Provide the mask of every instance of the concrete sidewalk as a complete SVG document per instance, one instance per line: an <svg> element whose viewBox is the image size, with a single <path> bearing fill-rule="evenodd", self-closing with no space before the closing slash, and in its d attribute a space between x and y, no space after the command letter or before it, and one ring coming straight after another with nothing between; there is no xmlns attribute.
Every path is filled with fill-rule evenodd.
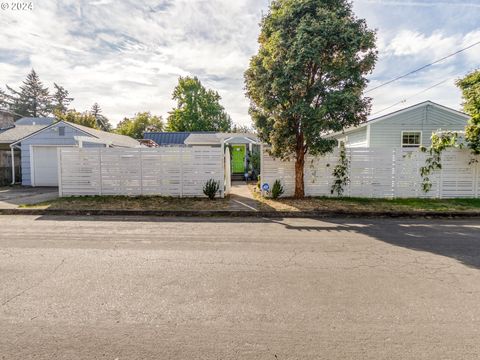
<svg viewBox="0 0 480 360"><path fill-rule="evenodd" d="M230 210L239 211L259 211L259 204L254 198L252 193L249 188L247 183L243 182L233 182L231 187L230 196Z"/></svg>
<svg viewBox="0 0 480 360"><path fill-rule="evenodd" d="M27 187L14 186L10 187L0 187L0 209L17 209L20 205L27 204L35 204L54 199L59 197L58 188L54 187L45 187L37 188Z"/></svg>

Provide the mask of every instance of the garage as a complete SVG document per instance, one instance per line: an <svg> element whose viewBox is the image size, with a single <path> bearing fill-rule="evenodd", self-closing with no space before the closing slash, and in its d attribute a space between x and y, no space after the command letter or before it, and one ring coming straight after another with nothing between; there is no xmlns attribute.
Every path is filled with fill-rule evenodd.
<svg viewBox="0 0 480 360"><path fill-rule="evenodd" d="M33 169L32 174L32 186L58 186L58 175L57 146L32 146L32 154L31 158L33 163L31 167Z"/></svg>

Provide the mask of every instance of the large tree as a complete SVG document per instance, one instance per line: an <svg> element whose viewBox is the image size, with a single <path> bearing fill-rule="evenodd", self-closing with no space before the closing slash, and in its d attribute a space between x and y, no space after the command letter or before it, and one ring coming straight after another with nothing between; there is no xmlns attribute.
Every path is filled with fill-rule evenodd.
<svg viewBox="0 0 480 360"><path fill-rule="evenodd" d="M169 114L167 127L168 131L208 131L227 132L231 130L232 122L230 117L220 103L221 97L216 91L206 89L196 77L180 77L178 84L174 90L173 95L173 99L177 101L177 106Z"/></svg>
<svg viewBox="0 0 480 360"><path fill-rule="evenodd" d="M96 119L97 127L102 130L105 131L111 131L112 127L109 120L102 114L102 110L100 106L96 101L92 106L90 112L94 117Z"/></svg>
<svg viewBox="0 0 480 360"><path fill-rule="evenodd" d="M371 99L361 96L368 83L366 76L373 70L377 57L375 32L367 28L366 22L355 17L351 3L346 0L273 0L268 13L262 20L258 54L252 58L245 76L247 95L251 101L250 111L256 128L261 139L271 145L271 154L284 160L295 158L295 197L304 198L304 165L307 152L314 155L330 152L337 143L326 136L329 132L338 131L365 121L370 110Z"/></svg>
<svg viewBox="0 0 480 360"><path fill-rule="evenodd" d="M471 116L471 117L466 128L466 139L470 147L475 154L480 154L480 70L476 70L466 75L464 78L457 81L457 86L462 90L463 100L464 100L463 105L464 111Z"/></svg>
<svg viewBox="0 0 480 360"><path fill-rule="evenodd" d="M161 116L152 115L150 112L142 112L137 114L132 118L126 118L119 123L115 131L120 134L125 135L138 139L142 139L145 132L158 132L163 130L163 121Z"/></svg>
<svg viewBox="0 0 480 360"><path fill-rule="evenodd" d="M16 90L8 86L7 87L10 93L9 96L10 109L18 115L31 117L48 116L53 111L52 98L49 93L48 88L44 86L35 70L32 70L27 76L19 90Z"/></svg>
<svg viewBox="0 0 480 360"><path fill-rule="evenodd" d="M69 97L69 92L64 87L54 83L55 92L52 97L53 101L52 100L53 112L54 114L58 113L62 113L62 114L67 112L70 104L74 99L71 97Z"/></svg>

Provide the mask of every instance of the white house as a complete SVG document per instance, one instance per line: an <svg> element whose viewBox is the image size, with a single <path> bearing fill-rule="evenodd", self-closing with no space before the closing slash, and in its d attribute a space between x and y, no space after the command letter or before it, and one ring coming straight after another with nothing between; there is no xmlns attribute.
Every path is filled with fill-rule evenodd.
<svg viewBox="0 0 480 360"><path fill-rule="evenodd" d="M422 145L428 147L431 143L431 135L439 130L448 131L463 131L469 119L469 116L461 112L430 101L426 101L386 115L373 119L362 124L331 135L338 140L344 142L346 146L351 148L360 147L416 148Z"/></svg>

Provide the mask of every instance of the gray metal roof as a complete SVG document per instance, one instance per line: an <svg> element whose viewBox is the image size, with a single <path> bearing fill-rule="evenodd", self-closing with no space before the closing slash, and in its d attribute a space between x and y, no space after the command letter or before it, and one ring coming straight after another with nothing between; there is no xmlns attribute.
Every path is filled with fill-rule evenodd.
<svg viewBox="0 0 480 360"><path fill-rule="evenodd" d="M52 124L57 120L53 117L23 117L15 122L15 125L42 125L47 126Z"/></svg>

